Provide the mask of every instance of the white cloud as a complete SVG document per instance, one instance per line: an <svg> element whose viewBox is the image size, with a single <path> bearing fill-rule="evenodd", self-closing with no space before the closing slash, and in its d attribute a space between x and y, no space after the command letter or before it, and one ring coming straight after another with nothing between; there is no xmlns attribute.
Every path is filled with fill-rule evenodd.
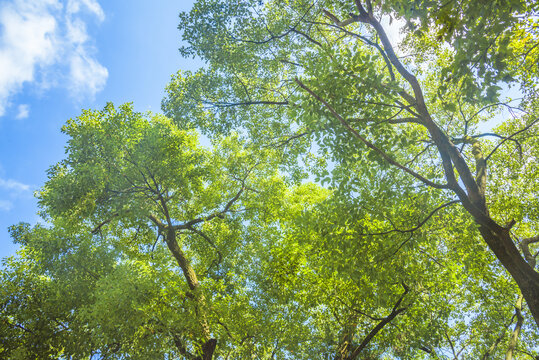
<svg viewBox="0 0 539 360"><path fill-rule="evenodd" d="M16 199L23 195L31 190L29 185L27 185L11 179L6 179L0 178L0 194L5 199L0 199L0 211L10 211L13 207L13 202L9 200L5 200L6 197L12 200Z"/></svg>
<svg viewBox="0 0 539 360"><path fill-rule="evenodd" d="M93 0L69 0L67 4L67 14L75 14L81 11L81 8L85 8L97 17L99 21L104 21L105 15L101 7L97 1Z"/></svg>
<svg viewBox="0 0 539 360"><path fill-rule="evenodd" d="M17 192L28 191L30 190L30 186L26 184L21 183L11 179L4 179L0 178L0 189L15 191Z"/></svg>
<svg viewBox="0 0 539 360"><path fill-rule="evenodd" d="M11 0L0 5L0 70L0 116L4 115L12 96L21 91L23 84L37 84L44 88L52 86L61 86L66 88L74 98L92 97L104 87L109 72L94 57L95 49L87 32L86 21L89 16L103 22L105 14L97 1L91 0ZM48 83L47 78L55 77L54 83Z"/></svg>
<svg viewBox="0 0 539 360"><path fill-rule="evenodd" d="M28 117L29 115L29 105L27 104L20 104L19 106L18 104L16 119L24 119Z"/></svg>
<svg viewBox="0 0 539 360"><path fill-rule="evenodd" d="M69 87L73 94L77 94L82 97L86 94L92 95L104 88L108 74L107 69L100 64L94 59L86 54L81 48L81 52L71 57L70 62L70 74L71 82Z"/></svg>

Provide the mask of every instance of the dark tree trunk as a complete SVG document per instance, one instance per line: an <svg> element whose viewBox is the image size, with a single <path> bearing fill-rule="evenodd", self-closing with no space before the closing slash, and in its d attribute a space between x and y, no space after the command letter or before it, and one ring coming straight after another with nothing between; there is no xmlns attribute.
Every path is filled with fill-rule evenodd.
<svg viewBox="0 0 539 360"><path fill-rule="evenodd" d="M518 250L510 236L508 230L497 234L484 226L480 226L480 231L483 238L500 262L513 278L519 287L525 300L536 323L539 327L539 273L534 270L524 259Z"/></svg>

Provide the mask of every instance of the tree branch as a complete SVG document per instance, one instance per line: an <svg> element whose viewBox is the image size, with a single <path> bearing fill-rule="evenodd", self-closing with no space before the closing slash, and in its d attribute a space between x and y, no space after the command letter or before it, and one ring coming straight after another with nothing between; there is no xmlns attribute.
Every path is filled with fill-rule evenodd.
<svg viewBox="0 0 539 360"><path fill-rule="evenodd" d="M538 117L529 124L522 129L505 138L499 143L497 145L485 159L485 160L489 161L488 160L495 152L505 141L510 140L515 136L527 130L538 122L539 122L539 117Z"/></svg>
<svg viewBox="0 0 539 360"><path fill-rule="evenodd" d="M166 227L166 225L158 218L155 215L150 213L148 216L149 219L157 226L160 231L164 230Z"/></svg>
<svg viewBox="0 0 539 360"><path fill-rule="evenodd" d="M391 313L377 324L375 328L371 330L367 336L363 340L360 345L357 346L349 357L350 360L354 359L358 357L360 353L379 332L398 315L407 309L407 307L399 308L400 305L409 290L408 286L404 283L401 283L404 289L403 293L394 306Z"/></svg>
<svg viewBox="0 0 539 360"><path fill-rule="evenodd" d="M214 242L203 232L193 227L189 228L189 230L200 236L211 246L215 249L218 255L218 259L216 263L215 259L211 264L206 271L207 274L211 268L214 264L218 266L222 261L223 257L221 252Z"/></svg>
<svg viewBox="0 0 539 360"><path fill-rule="evenodd" d="M539 242L539 235L536 235L538 236L523 239L519 244L519 246L523 253L526 260L530 266L534 269L536 264L536 258L531 253L529 247L530 244Z"/></svg>
<svg viewBox="0 0 539 360"><path fill-rule="evenodd" d="M397 162L384 152L358 133L358 132L349 125L347 121L343 118L334 110L332 106L319 96L315 93L302 82L297 78L295 80L298 85L326 107L336 119L340 121L343 126L354 136L365 144L369 148L373 150L383 157L388 163L397 167L406 172L427 185L435 188L442 189L448 189L448 186L445 184L438 184L431 181L427 179L410 169L404 166Z"/></svg>
<svg viewBox="0 0 539 360"><path fill-rule="evenodd" d="M98 224L91 232L93 234L95 234L99 232L103 226L104 226L112 221L115 217L120 216L118 215L120 214L116 213L112 215L111 218L108 219Z"/></svg>
<svg viewBox="0 0 539 360"><path fill-rule="evenodd" d="M362 41L368 45L376 48L386 63L391 79L395 81L395 76L391 62L385 52L378 43L374 42L363 36L347 30L344 27L352 23L360 21L358 17L352 17L346 20L341 22L336 16L327 10L324 9L323 12L335 25L327 24L328 25L333 26L347 34L358 38Z"/></svg>
<svg viewBox="0 0 539 360"><path fill-rule="evenodd" d="M241 106L258 105L287 105L290 103L287 101L246 101L244 102L227 103L223 102L215 103L208 103L212 105L212 106L224 108L229 107Z"/></svg>
<svg viewBox="0 0 539 360"><path fill-rule="evenodd" d="M382 235L386 235L394 232L403 233L411 233L417 230L425 224L434 214L440 210L453 204L458 203L461 201L459 200L453 200L451 201L443 204L439 206L433 210L416 226L412 228L403 230L395 228L387 231L376 233L367 233L357 234L360 235L364 236L375 235L375 236Z"/></svg>
<svg viewBox="0 0 539 360"><path fill-rule="evenodd" d="M508 346L505 359L508 360L512 360L513 356L513 351L514 353L517 343L519 334L523 324L524 320L522 313L522 305L523 297L521 293L515 305L515 315L517 319L517 322L511 336Z"/></svg>
<svg viewBox="0 0 539 360"><path fill-rule="evenodd" d="M510 138L494 133L481 133L483 134L472 135L468 137L472 138L491 137L496 137L501 139L508 140L515 142L515 144L519 152L519 156L522 158L523 154L522 149L520 142L516 139ZM466 136L462 137L464 138L457 138L451 140L455 144L465 144L469 143Z"/></svg>

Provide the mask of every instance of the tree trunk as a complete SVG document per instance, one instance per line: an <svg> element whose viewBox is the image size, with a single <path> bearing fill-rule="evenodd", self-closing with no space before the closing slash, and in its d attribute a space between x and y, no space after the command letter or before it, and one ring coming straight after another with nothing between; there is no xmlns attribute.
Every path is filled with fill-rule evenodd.
<svg viewBox="0 0 539 360"><path fill-rule="evenodd" d="M176 260L182 271L190 289L192 290L194 299L196 303L196 310L199 323L202 329L202 334L205 342L202 346L202 355L196 359L198 360L211 360L216 347L217 341L216 339L212 338L204 309L205 301L204 297L199 290L199 283L195 272L189 260L180 247L176 239L176 234L174 228L168 227L165 239L168 247Z"/></svg>
<svg viewBox="0 0 539 360"><path fill-rule="evenodd" d="M480 226L480 232L489 247L494 253L501 263L510 274L518 285L536 323L539 327L539 273L534 270L523 258L511 238L508 231L497 234L484 226Z"/></svg>
<svg viewBox="0 0 539 360"><path fill-rule="evenodd" d="M518 339L519 333L523 324L524 320L521 312L523 296L520 295L515 306L515 314L517 318L517 322L516 324L509 343L508 348L505 359L508 360L512 360L513 353L516 347Z"/></svg>

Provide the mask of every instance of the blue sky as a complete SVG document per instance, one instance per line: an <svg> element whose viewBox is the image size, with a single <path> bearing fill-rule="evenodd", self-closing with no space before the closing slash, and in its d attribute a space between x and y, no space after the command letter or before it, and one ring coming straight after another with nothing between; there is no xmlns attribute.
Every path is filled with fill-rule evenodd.
<svg viewBox="0 0 539 360"><path fill-rule="evenodd" d="M32 223L39 221L37 205L32 193L46 181L46 169L63 158L66 139L59 131L67 119L78 116L82 109L92 108L101 109L109 101L119 104L132 101L138 111L160 111L160 102L171 75L180 69L193 71L202 64L191 59L183 59L178 52L181 36L177 28L179 12L191 9L192 0L160 0L156 1L128 0L107 1L85 0L0 0L0 258L14 254L17 248L8 236L7 227L21 221Z"/></svg>

